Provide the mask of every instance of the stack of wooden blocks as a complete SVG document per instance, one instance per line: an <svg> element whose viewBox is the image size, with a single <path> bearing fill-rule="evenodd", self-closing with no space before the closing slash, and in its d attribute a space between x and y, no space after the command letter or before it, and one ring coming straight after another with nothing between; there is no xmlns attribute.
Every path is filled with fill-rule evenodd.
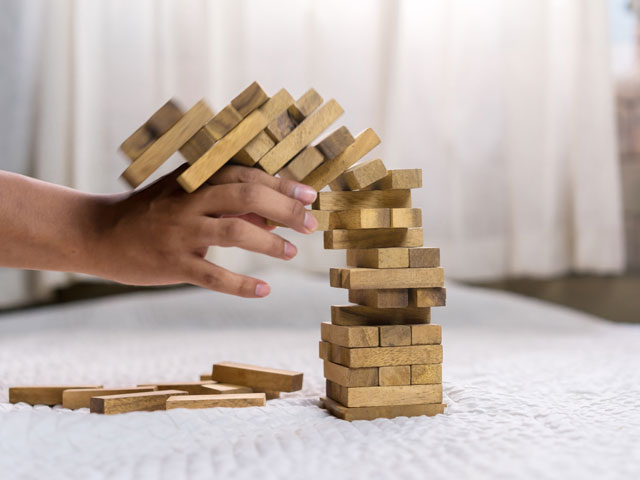
<svg viewBox="0 0 640 480"><path fill-rule="evenodd" d="M312 210L325 236L325 249L347 249L348 268L331 270L331 286L349 289L349 298L355 305L331 307L331 323L322 324L321 354L327 380L327 397L323 402L332 414L348 420L407 415L432 415L443 411L441 375L442 350L440 326L430 324L430 308L446 303L438 249L422 247L421 211L411 206L411 189L421 188L421 170L387 170L379 158L354 165L381 142L373 129L366 129L354 138L346 127L339 127L321 141L311 145L344 111L334 99L325 102L312 88L296 101L284 88L270 98L255 81L216 114L202 101L185 112L170 100L121 145L121 149L132 162L122 175L132 187L137 187L177 150L190 164L176 180L188 192L193 192L227 163L260 168L268 173L304 183L320 192ZM320 191L330 185L332 192Z"/></svg>

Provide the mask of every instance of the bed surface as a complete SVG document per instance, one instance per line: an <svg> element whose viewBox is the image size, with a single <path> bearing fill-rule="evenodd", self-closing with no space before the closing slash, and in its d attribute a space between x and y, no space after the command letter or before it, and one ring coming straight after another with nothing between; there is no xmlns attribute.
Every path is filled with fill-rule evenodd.
<svg viewBox="0 0 640 480"><path fill-rule="evenodd" d="M611 324L587 315L520 297L454 285L448 287L448 307L433 310L433 322L443 324L445 415L348 423L332 417L318 405L324 389L321 362L318 358L319 323L328 319L331 304L347 303L345 291L328 287L328 279L291 272L263 274L272 283L273 294L266 300L243 300L195 289L140 294L0 316L0 478L166 479L201 478L404 478L640 478L640 326ZM23 384L102 383L106 386L159 381L196 380L214 361L229 360L304 371L304 389L269 402L266 408L187 410L133 413L113 416L88 415L89 411L7 404L9 386Z"/></svg>

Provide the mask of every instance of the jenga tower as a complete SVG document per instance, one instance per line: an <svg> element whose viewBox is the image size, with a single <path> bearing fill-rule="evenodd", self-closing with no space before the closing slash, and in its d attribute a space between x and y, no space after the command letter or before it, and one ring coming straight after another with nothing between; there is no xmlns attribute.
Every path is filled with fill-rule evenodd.
<svg viewBox="0 0 640 480"><path fill-rule="evenodd" d="M411 189L421 187L421 169L387 171L381 160L375 159L352 168L330 184L332 192L321 192L313 207L324 228L324 249L347 249L347 268L331 268L330 283L332 287L349 289L349 300L356 305L331 305L331 321L321 324L320 358L324 360L326 387L325 407L334 415L347 420L360 420L401 416L432 415L445 411L442 401L442 364L441 327L430 323L430 307L445 305L444 274L439 262L439 249L423 247L423 235L420 209L411 208Z"/></svg>

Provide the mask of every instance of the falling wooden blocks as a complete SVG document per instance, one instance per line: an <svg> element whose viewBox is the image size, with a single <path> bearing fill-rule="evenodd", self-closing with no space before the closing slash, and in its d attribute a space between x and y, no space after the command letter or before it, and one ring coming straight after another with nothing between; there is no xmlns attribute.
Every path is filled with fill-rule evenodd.
<svg viewBox="0 0 640 480"><path fill-rule="evenodd" d="M365 187L366 190L383 190L406 189L414 189L422 187L422 169L406 169L404 170L391 170L381 179Z"/></svg>
<svg viewBox="0 0 640 480"><path fill-rule="evenodd" d="M372 184L386 175L387 171L383 162L379 159L372 159L352 167L346 171L329 184L331 189L335 191L348 190L360 190Z"/></svg>
<svg viewBox="0 0 640 480"><path fill-rule="evenodd" d="M319 192L317 200L313 203L313 208L320 210L342 210L372 208L411 208L411 190L386 190L384 191L356 191L334 192Z"/></svg>

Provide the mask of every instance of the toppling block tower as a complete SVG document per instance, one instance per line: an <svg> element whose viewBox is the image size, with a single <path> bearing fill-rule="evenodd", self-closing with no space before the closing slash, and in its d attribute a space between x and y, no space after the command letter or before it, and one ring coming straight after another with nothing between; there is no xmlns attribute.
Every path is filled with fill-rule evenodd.
<svg viewBox="0 0 640 480"><path fill-rule="evenodd" d="M422 211L411 206L411 190L422 187L421 169L387 170L380 158L357 163L381 142L371 128L354 137L345 126L339 127L321 141L311 145L344 111L334 99L325 102L312 88L296 101L284 88L270 98L255 81L216 114L202 100L186 112L170 100L120 146L132 163L121 176L135 189L177 150L189 164L176 180L189 193L195 191L227 163L259 168L268 173L308 184L320 193L311 210L324 234L324 249L347 249L347 268L331 268L330 283L332 287L348 289L350 305L331 305L331 321L321 324L320 356L324 363L326 387L325 407L335 416L348 420L363 420L384 417L431 415L443 412L441 327L431 323L431 307L445 305L444 274L439 262L439 249L423 248ZM321 192L328 185L332 191Z"/></svg>

